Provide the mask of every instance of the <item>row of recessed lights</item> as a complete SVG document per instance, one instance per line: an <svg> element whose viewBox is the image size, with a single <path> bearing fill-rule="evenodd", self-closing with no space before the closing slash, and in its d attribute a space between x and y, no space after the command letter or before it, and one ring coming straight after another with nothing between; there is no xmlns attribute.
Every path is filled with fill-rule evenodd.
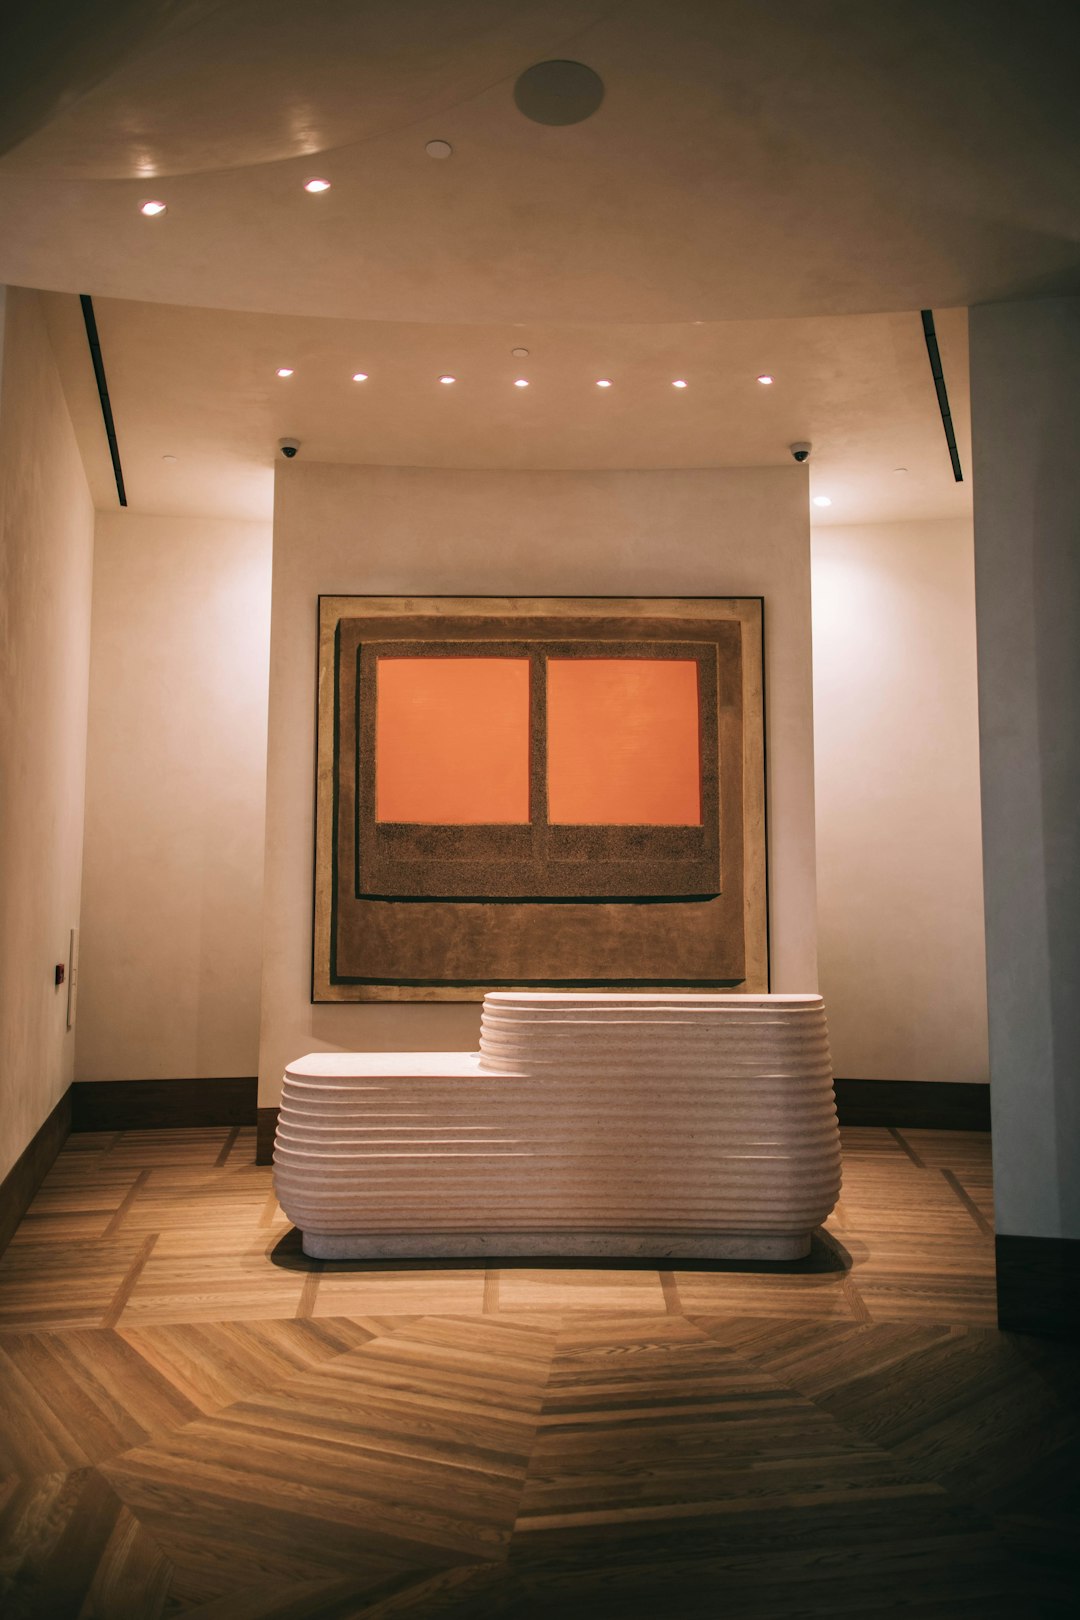
<svg viewBox="0 0 1080 1620"><path fill-rule="evenodd" d="M294 368L283 367L277 369L276 376L281 379L287 379L295 374ZM455 375L443 374L438 377L438 382L443 385L452 385L458 380ZM530 380L525 378L516 378L513 385L521 389L530 387ZM354 382L360 383L369 380L369 374L358 372L351 377ZM613 386L613 379L597 379L596 386L600 388L609 388ZM684 389L689 385L685 379L677 379L672 382L673 388Z"/></svg>
<svg viewBox="0 0 1080 1620"><path fill-rule="evenodd" d="M276 376L281 379L287 379L295 375L295 368L281 367L276 369ZM438 377L439 384L452 385L457 381L456 375L444 374ZM615 385L613 379L603 378L596 380L595 387L606 389ZM677 389L686 389L689 385L686 379L674 379L671 386ZM369 380L369 374L359 372L352 375L352 381L359 383ZM523 388L530 386L530 380L523 378L514 379L514 387ZM756 379L761 384L771 384L774 380L768 376L761 376Z"/></svg>
<svg viewBox="0 0 1080 1620"><path fill-rule="evenodd" d="M831 507L832 501L828 496L821 495L813 497L813 504L820 508ZM287 379L295 375L295 368L281 367L275 372L278 378ZM454 375L444 374L437 379L441 385L452 385L458 380ZM369 374L359 372L352 375L352 381L359 383L369 380ZM600 388L608 388L613 386L613 380L604 378L596 380L596 386ZM774 379L768 375L761 375L755 380L764 385L771 385ZM529 379L519 378L514 381L514 387L523 388L530 386ZM682 389L689 385L685 379L677 379L672 382L673 387Z"/></svg>

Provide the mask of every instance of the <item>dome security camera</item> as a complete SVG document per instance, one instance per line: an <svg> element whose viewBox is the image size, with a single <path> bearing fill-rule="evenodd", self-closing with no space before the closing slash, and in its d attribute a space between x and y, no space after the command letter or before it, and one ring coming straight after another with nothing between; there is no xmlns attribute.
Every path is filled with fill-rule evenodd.
<svg viewBox="0 0 1080 1620"><path fill-rule="evenodd" d="M789 449L793 458L797 464L801 464L808 460L811 453L812 447L811 442L801 441L790 444Z"/></svg>
<svg viewBox="0 0 1080 1620"><path fill-rule="evenodd" d="M300 448L300 443L297 439L287 437L279 440L278 444L278 448L281 454L287 459L294 459Z"/></svg>

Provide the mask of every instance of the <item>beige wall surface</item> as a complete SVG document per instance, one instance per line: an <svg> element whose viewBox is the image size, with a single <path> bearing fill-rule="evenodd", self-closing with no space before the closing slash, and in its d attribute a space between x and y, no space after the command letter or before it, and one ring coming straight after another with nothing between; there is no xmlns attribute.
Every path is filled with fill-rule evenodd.
<svg viewBox="0 0 1080 1620"><path fill-rule="evenodd" d="M268 524L152 516L122 511L98 516L94 572L81 975L76 1077L80 1081L254 1074L258 1040L271 540Z"/></svg>
<svg viewBox="0 0 1080 1620"><path fill-rule="evenodd" d="M319 594L764 595L765 609L772 969L774 989L816 989L816 943L807 474L803 468L660 472L468 472L307 464L278 465L275 504L260 1102L277 1103L284 1063L312 1050L470 1050L478 1046L478 1004L310 1005L316 601Z"/></svg>
<svg viewBox="0 0 1080 1620"><path fill-rule="evenodd" d="M972 528L967 520L821 528L813 533L812 554L820 985L828 1008L835 1073L851 1078L980 1082L988 1079Z"/></svg>
<svg viewBox="0 0 1080 1620"><path fill-rule="evenodd" d="M68 960L69 930L78 924L82 851L93 524L93 509L36 293L9 288L6 304L0 425L0 1178L6 1173L63 1094L72 1078L74 1038L66 1029L67 987L54 987L54 965Z"/></svg>

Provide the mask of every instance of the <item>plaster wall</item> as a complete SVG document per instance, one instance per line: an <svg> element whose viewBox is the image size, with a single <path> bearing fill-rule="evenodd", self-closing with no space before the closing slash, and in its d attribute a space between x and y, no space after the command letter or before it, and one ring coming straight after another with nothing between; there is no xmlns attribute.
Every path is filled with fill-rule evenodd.
<svg viewBox="0 0 1080 1620"><path fill-rule="evenodd" d="M816 529L812 543L819 958L836 1074L848 1078L985 1082L988 1076L980 814L973 536L970 521L955 520Z"/></svg>
<svg viewBox="0 0 1080 1620"><path fill-rule="evenodd" d="M478 1043L479 1004L310 1005L316 600L319 593L764 595L765 606L772 970L774 989L796 991L817 988L810 620L810 560L806 472L800 468L656 472L452 471L324 465L301 461L278 466L275 501L260 1095L262 1105L277 1103L284 1063L310 1050L472 1050Z"/></svg>
<svg viewBox="0 0 1080 1620"><path fill-rule="evenodd" d="M93 643L90 683L82 963L76 1073L78 1081L252 1075L257 1064L271 550L269 524L155 516L121 511L98 515L93 586Z"/></svg>
<svg viewBox="0 0 1080 1620"><path fill-rule="evenodd" d="M11 287L5 300L2 392L0 396L0 1178L7 1172L61 1097L73 1077L74 1034L66 1030L67 986L54 986L54 965L68 960L69 930L79 922L94 513L37 294Z"/></svg>
<svg viewBox="0 0 1080 1620"><path fill-rule="evenodd" d="M996 1223L999 1234L1080 1238L1080 853L1076 811L1080 800L1080 738L1076 720L1080 683L1080 467L1076 452L1076 424L1080 411L1080 298L976 306L970 318L981 751Z"/></svg>

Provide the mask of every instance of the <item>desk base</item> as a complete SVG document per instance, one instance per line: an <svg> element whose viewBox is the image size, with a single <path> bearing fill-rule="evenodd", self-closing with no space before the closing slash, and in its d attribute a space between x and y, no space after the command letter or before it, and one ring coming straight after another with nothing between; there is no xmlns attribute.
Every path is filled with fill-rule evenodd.
<svg viewBox="0 0 1080 1620"><path fill-rule="evenodd" d="M453 1232L389 1234L302 1233L303 1252L311 1257L330 1260L353 1259L438 1259L542 1257L603 1257L615 1259L650 1258L674 1260L761 1260L784 1261L803 1258L810 1253L811 1234L706 1234L561 1231L533 1232Z"/></svg>

